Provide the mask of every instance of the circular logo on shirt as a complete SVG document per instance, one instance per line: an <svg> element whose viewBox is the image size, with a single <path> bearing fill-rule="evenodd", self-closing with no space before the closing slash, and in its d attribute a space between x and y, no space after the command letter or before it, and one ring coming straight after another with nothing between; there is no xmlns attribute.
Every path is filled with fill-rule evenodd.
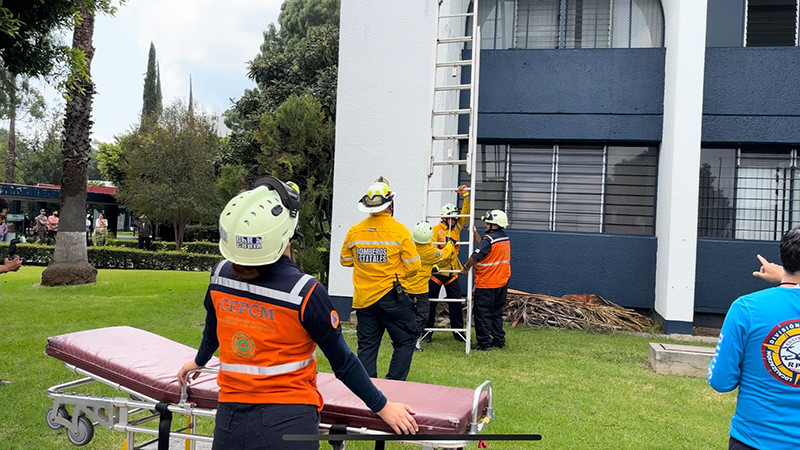
<svg viewBox="0 0 800 450"><path fill-rule="evenodd" d="M781 323L772 329L762 344L762 355L765 366L772 376L785 384L794 387L800 387L800 319L794 319Z"/></svg>
<svg viewBox="0 0 800 450"><path fill-rule="evenodd" d="M238 331L232 336L231 344L234 354L242 358L249 359L255 354L255 344L253 339L249 335L242 331Z"/></svg>
<svg viewBox="0 0 800 450"><path fill-rule="evenodd" d="M331 324L333 328L337 328L339 326L340 320L338 314L336 310L332 310L330 315L331 323Z"/></svg>

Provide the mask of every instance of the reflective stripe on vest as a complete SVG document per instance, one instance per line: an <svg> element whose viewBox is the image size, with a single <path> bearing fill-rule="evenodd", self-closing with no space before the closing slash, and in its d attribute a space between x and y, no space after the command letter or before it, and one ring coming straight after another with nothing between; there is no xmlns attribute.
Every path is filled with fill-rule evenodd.
<svg viewBox="0 0 800 450"><path fill-rule="evenodd" d="M494 266L502 264L510 264L510 260L502 260L504 261L500 261L489 263L477 263L474 265L483 267L490 266Z"/></svg>
<svg viewBox="0 0 800 450"><path fill-rule="evenodd" d="M313 278L311 275L305 274L297 281L292 290L288 293L264 287L251 284L246 282L219 276L219 273L223 264L219 264L211 278L211 283L245 292L286 302L295 305L300 305L304 298L298 294L309 280Z"/></svg>
<svg viewBox="0 0 800 450"><path fill-rule="evenodd" d="M315 355L312 354L309 358L301 361L271 366L258 366L239 364L229 364L222 362L220 364L220 370L223 371L249 374L256 375L265 375L267 376L283 374L295 371L303 368L309 365L314 359Z"/></svg>

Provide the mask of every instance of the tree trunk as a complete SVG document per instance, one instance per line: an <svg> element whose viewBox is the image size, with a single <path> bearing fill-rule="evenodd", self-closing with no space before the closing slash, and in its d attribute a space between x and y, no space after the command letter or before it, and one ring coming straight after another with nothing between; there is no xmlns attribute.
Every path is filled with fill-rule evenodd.
<svg viewBox="0 0 800 450"><path fill-rule="evenodd" d="M63 148L63 171L61 187L61 204L60 219L53 259L42 275L42 285L48 286L82 284L92 283L96 281L97 270L88 263L85 230L87 171L90 150L91 112L94 89L90 76L90 68L94 50L92 43L94 24L94 11L83 10L80 14L80 23L75 26L73 38L73 48L82 50L87 57L86 78L78 82L79 87L69 92L70 99L67 103L64 123Z"/></svg>
<svg viewBox="0 0 800 450"><path fill-rule="evenodd" d="M16 75L12 73L9 73L10 83L6 86L9 90L8 94L9 100L9 131L5 174L5 183L13 183L14 179L15 161L16 157L15 148L16 141L15 130L17 106L17 98Z"/></svg>

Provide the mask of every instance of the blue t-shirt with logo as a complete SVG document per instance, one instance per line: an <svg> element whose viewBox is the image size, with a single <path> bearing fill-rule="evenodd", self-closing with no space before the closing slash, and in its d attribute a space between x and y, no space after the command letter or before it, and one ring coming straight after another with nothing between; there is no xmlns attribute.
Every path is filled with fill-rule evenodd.
<svg viewBox="0 0 800 450"><path fill-rule="evenodd" d="M791 287L775 287L743 296L733 303L725 318L714 357L709 365L707 378L711 387L720 392L727 392L739 387L735 412L731 422L730 435L741 442L760 449L778 449L797 448L800 443L800 289Z"/></svg>

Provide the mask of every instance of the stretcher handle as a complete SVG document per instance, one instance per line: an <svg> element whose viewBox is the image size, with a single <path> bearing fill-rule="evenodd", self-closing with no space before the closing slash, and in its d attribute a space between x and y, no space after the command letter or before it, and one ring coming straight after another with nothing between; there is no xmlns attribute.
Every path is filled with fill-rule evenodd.
<svg viewBox="0 0 800 450"><path fill-rule="evenodd" d="M491 380L486 380L476 388L473 395L472 414L472 420L470 424L470 434L477 434L489 423L494 420L493 399L493 390ZM478 416L479 412L478 409L480 402L481 395L484 390L488 391L488 404L485 416L481 418L479 423Z"/></svg>
<svg viewBox="0 0 800 450"><path fill-rule="evenodd" d="M194 373L211 373L215 374L219 372L219 368L210 368L206 367L196 370L188 371L186 375L186 381L181 386L181 394L180 401L178 405L182 406L186 404L188 400L188 389L190 386Z"/></svg>

